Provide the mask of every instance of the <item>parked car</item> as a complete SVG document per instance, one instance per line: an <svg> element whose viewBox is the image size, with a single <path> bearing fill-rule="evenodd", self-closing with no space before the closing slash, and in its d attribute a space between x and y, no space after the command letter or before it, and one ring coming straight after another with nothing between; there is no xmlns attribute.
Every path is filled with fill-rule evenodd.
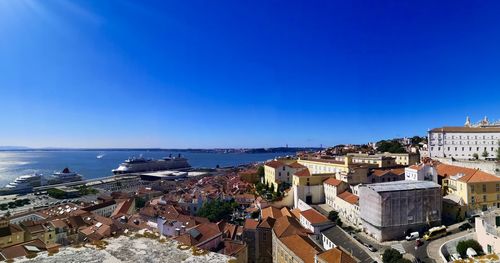
<svg viewBox="0 0 500 263"><path fill-rule="evenodd" d="M378 250L370 244L363 244L372 252L376 252Z"/></svg>
<svg viewBox="0 0 500 263"><path fill-rule="evenodd" d="M473 226L469 223L465 223L461 225L460 224L459 229L462 231L467 230L473 228Z"/></svg>
<svg viewBox="0 0 500 263"><path fill-rule="evenodd" d="M407 241L419 238L419 232L411 232L410 234L406 236L406 240L409 240Z"/></svg>

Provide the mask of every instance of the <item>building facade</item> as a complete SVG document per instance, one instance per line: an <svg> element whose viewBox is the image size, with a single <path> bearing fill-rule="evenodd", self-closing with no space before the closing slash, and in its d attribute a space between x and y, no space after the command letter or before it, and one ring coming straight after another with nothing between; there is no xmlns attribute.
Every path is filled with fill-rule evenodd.
<svg viewBox="0 0 500 263"><path fill-rule="evenodd" d="M434 225L439 225L441 221L442 199L441 188L438 184L428 181L398 181L394 182L380 183L361 186L359 190L360 217L365 231L378 240L382 241L402 238L407 230L420 231Z"/></svg>
<svg viewBox="0 0 500 263"><path fill-rule="evenodd" d="M485 119L474 125L470 123L468 117L464 127L445 127L432 129L428 133L428 141L429 157L464 159L472 159L476 157L480 159L495 159L498 148L499 150L500 130L500 122L490 123L485 116Z"/></svg>
<svg viewBox="0 0 500 263"><path fill-rule="evenodd" d="M288 161L276 160L272 161L268 162L264 165L264 170L265 174L264 179L266 184L273 186L274 191L278 190L280 184L286 183L287 184L292 184L292 178L293 174L306 168L294 161L292 162Z"/></svg>
<svg viewBox="0 0 500 263"><path fill-rule="evenodd" d="M500 229L499 231L500 223L500 209L494 209L496 210L489 211L480 216L475 219L475 229L477 237L477 240L482 247L484 252L487 254L500 253Z"/></svg>

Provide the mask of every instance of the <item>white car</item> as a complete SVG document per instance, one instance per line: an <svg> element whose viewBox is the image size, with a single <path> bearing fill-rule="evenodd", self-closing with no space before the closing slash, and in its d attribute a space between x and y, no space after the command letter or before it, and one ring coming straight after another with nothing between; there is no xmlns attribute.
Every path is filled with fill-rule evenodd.
<svg viewBox="0 0 500 263"><path fill-rule="evenodd" d="M419 238L419 232L414 232L410 233L407 237L406 235L406 240L409 240L407 241Z"/></svg>

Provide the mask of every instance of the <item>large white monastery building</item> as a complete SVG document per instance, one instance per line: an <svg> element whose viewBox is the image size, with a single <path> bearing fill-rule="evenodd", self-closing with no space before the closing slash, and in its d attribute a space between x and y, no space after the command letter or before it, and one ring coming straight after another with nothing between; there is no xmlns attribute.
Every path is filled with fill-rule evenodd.
<svg viewBox="0 0 500 263"><path fill-rule="evenodd" d="M432 129L428 133L428 143L429 157L451 158L460 159L473 159L475 154L479 155L479 159L495 159L499 148L500 132L500 121L490 122L486 117L478 123L474 124L471 123L468 116L464 127L445 127Z"/></svg>

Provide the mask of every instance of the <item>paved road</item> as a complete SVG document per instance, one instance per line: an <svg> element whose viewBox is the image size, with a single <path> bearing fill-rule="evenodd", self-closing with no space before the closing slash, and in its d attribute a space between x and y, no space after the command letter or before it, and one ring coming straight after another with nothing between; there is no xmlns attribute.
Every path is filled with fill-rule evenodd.
<svg viewBox="0 0 500 263"><path fill-rule="evenodd" d="M456 238L462 237L469 234L473 233L474 232L465 231L461 231L459 232L453 233L442 238L440 238L430 242L429 243L427 247L427 253L430 259L431 258L435 263L439 263L443 262L440 256L439 248L446 242Z"/></svg>
<svg viewBox="0 0 500 263"><path fill-rule="evenodd" d="M337 226L327 229L328 233L329 231L328 236L333 236L332 240L336 245L341 247L351 254L357 258L363 263L371 263L375 261L365 250L365 247L354 239L348 234Z"/></svg>

